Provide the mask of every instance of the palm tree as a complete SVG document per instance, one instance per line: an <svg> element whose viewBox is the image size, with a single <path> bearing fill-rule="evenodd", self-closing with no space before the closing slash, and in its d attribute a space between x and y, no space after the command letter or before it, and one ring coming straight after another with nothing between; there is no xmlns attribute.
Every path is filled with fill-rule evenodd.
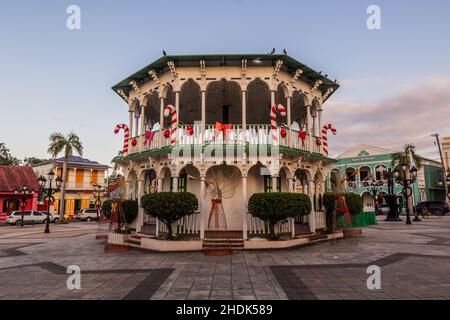
<svg viewBox="0 0 450 320"><path fill-rule="evenodd" d="M415 149L416 147L412 144L406 144L403 151L399 153L393 154L392 157L391 163L394 168L397 166L405 165L409 168L414 165L419 170L422 166L422 158L416 154ZM409 213L411 215L413 215L413 207L412 192L406 200L408 201ZM406 169L406 179L410 179L410 171ZM403 175L402 170L401 169L399 173L401 177Z"/></svg>
<svg viewBox="0 0 450 320"><path fill-rule="evenodd" d="M61 190L61 203L59 209L60 221L64 220L65 204L65 192L66 186L67 166L69 158L73 155L74 151L82 157L83 151L83 146L78 136L72 130L67 136L59 132L55 132L51 134L49 139L50 141L48 152L54 158L63 151L64 155L63 167L62 178L63 180Z"/></svg>

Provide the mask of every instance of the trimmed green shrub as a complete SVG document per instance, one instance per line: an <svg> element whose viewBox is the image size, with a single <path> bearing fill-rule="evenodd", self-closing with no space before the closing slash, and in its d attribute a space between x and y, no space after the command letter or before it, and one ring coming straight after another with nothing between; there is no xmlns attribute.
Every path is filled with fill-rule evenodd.
<svg viewBox="0 0 450 320"><path fill-rule="evenodd" d="M353 193L346 193L344 194L346 202L346 203L352 216L356 216L358 215L362 212L364 204L363 203L363 199L359 194Z"/></svg>
<svg viewBox="0 0 450 320"><path fill-rule="evenodd" d="M132 223L135 218L137 217L138 213L138 202L135 200L125 200L122 202L123 214L125 220L124 222L128 224Z"/></svg>
<svg viewBox="0 0 450 320"><path fill-rule="evenodd" d="M277 222L284 220L290 217L294 218L299 216L308 215L311 213L311 201L307 195L295 193L255 193L250 198L248 204L248 211L254 216L268 223L270 231L270 237L275 240L276 236L275 231L275 226Z"/></svg>
<svg viewBox="0 0 450 320"><path fill-rule="evenodd" d="M141 197L141 205L145 212L145 213L157 218L167 226L168 232L167 238L171 240L173 237L172 224L181 218L185 216L193 214L198 208L198 200L196 196L189 192L182 192L178 193L170 192L162 192L158 193L150 193Z"/></svg>

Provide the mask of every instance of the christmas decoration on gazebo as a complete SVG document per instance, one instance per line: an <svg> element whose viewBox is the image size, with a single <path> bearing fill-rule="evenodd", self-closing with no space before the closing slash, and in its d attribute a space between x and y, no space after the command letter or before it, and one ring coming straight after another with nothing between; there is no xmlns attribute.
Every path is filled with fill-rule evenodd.
<svg viewBox="0 0 450 320"><path fill-rule="evenodd" d="M120 130L124 129L124 138L123 153L124 155L129 152L128 151L129 134L129 130L128 126L122 123L123 124L120 124L116 125L114 132L116 134L118 134Z"/></svg>
<svg viewBox="0 0 450 320"><path fill-rule="evenodd" d="M277 131L278 131L276 115L278 111L281 116L286 116L286 110L283 105L279 104L274 104L271 109L270 116L270 122L272 134L272 145L274 146L278 145L278 140Z"/></svg>
<svg viewBox="0 0 450 320"><path fill-rule="evenodd" d="M336 130L333 126L332 124L328 124L324 126L323 125L322 131L323 149L326 156L328 156L329 152L328 151L328 142L327 134L328 136L328 131L331 131L333 135L336 135L337 131Z"/></svg>

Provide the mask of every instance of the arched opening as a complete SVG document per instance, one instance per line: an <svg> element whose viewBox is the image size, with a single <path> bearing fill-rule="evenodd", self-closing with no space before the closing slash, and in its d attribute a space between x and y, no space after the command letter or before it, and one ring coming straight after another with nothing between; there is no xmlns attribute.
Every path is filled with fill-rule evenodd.
<svg viewBox="0 0 450 320"><path fill-rule="evenodd" d="M198 169L191 164L188 164L180 170L178 178L178 192L190 192L196 195L200 195L200 173Z"/></svg>
<svg viewBox="0 0 450 320"><path fill-rule="evenodd" d="M172 192L173 190L173 181L170 169L166 167L165 167L161 170L162 182L161 191L164 192Z"/></svg>
<svg viewBox="0 0 450 320"><path fill-rule="evenodd" d="M319 128L318 125L318 113L321 107L320 104L320 103L316 98L314 99L313 100L311 106L311 111L310 109L311 115L312 126L311 129L312 135L317 137L321 136L321 132L322 128Z"/></svg>
<svg viewBox="0 0 450 320"><path fill-rule="evenodd" d="M143 173L144 190L144 194L153 193L157 192L157 186L156 171L153 169L149 169L151 170L145 170Z"/></svg>
<svg viewBox="0 0 450 320"><path fill-rule="evenodd" d="M179 113L179 124L193 124L197 121L201 121L201 99L200 86L194 80L190 78L181 86L180 98Z"/></svg>
<svg viewBox="0 0 450 320"><path fill-rule="evenodd" d="M351 188L355 188L356 186L356 177L357 173L355 169L351 167L345 169L345 174L347 186Z"/></svg>
<svg viewBox="0 0 450 320"><path fill-rule="evenodd" d="M370 182L372 177L371 172L371 168L367 166L363 166L359 168L360 181L363 182Z"/></svg>
<svg viewBox="0 0 450 320"><path fill-rule="evenodd" d="M248 172L248 195L250 196L255 193L265 193L272 192L272 182L271 173L267 167L258 162L258 163L251 167ZM278 190L278 185L277 188Z"/></svg>
<svg viewBox="0 0 450 320"><path fill-rule="evenodd" d="M371 192L365 192L362 194L363 202L363 211L367 212L371 212L374 211L374 201L373 196L369 193Z"/></svg>
<svg viewBox="0 0 450 320"><path fill-rule="evenodd" d="M128 185L128 199L133 200L137 200L139 196L138 191L138 181L136 172L133 170L131 170L128 175L127 181Z"/></svg>
<svg viewBox="0 0 450 320"><path fill-rule="evenodd" d="M294 130L297 126L303 131L307 130L306 129L306 125L307 117L306 110L305 106L308 105L308 99L305 94L302 93L298 91L294 91L291 101L291 119L292 123L289 125L293 125Z"/></svg>
<svg viewBox="0 0 450 320"><path fill-rule="evenodd" d="M20 209L20 203L18 199L13 199L7 199L3 200L2 211L0 212L8 213L12 211L16 211Z"/></svg>
<svg viewBox="0 0 450 320"><path fill-rule="evenodd" d="M339 169L332 169L330 173L330 186L329 186L332 192L343 192L344 190L343 180L341 176L341 173Z"/></svg>
<svg viewBox="0 0 450 320"><path fill-rule="evenodd" d="M206 215L206 226L207 230L242 230L242 224L244 211L242 194L242 178L240 170L235 166L231 166L223 164L210 167L206 172L205 179L206 188L205 192L204 211Z"/></svg>
<svg viewBox="0 0 450 320"><path fill-rule="evenodd" d="M310 193L308 189L308 183L311 179L311 175L310 175L309 171L308 171L304 169L298 169L295 171L294 178L294 188L295 192L297 192L302 193L307 195Z"/></svg>
<svg viewBox="0 0 450 320"><path fill-rule="evenodd" d="M162 94L164 98L164 106L171 105L175 106L175 95L173 89L173 88L170 84L166 84L165 88L163 90L163 94ZM163 117L164 128L165 127L170 127L171 125L171 118L170 116L168 117Z"/></svg>
<svg viewBox="0 0 450 320"><path fill-rule="evenodd" d="M206 124L213 124L217 121L226 124L242 124L242 102L240 85L233 81L227 81L225 78L220 80L211 82L207 87L206 92Z"/></svg>
<svg viewBox="0 0 450 320"><path fill-rule="evenodd" d="M155 124L160 122L160 100L157 92L155 91L144 96L143 100L143 104L145 107L145 117L144 122L146 126L146 129L152 129Z"/></svg>
<svg viewBox="0 0 450 320"><path fill-rule="evenodd" d="M314 192L312 201L313 203L313 207L314 211L323 211L323 209L322 194L325 192L324 187L324 177L322 173L323 172L317 171L314 177Z"/></svg>
<svg viewBox="0 0 450 320"><path fill-rule="evenodd" d="M259 78L257 78L249 83L247 89L247 94L248 98L247 103L247 112L246 110L248 124L266 124L270 123L270 115L271 103L269 85L268 87L267 83Z"/></svg>
<svg viewBox="0 0 450 320"><path fill-rule="evenodd" d="M386 166L382 165L377 165L375 168L375 177L376 181L386 181L387 179L387 174L388 170Z"/></svg>

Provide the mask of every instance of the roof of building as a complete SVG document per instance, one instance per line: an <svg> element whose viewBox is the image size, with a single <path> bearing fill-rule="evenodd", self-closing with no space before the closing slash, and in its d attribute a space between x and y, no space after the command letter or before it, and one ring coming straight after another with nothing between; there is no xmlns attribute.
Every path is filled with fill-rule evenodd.
<svg viewBox="0 0 450 320"><path fill-rule="evenodd" d="M361 144L359 145L354 147L344 152L337 157L337 159L350 158L361 156L371 156L378 155L391 154L398 153L398 151L394 151L389 149L379 147L365 144ZM359 152L363 152L361 151L366 151L366 153L362 154Z"/></svg>
<svg viewBox="0 0 450 320"><path fill-rule="evenodd" d="M94 161L78 156L72 156L68 158L68 165L71 166L83 166L96 167L106 169L110 168L109 167L108 165L101 164L96 161ZM55 165L62 165L64 162L64 157L59 157L61 158L52 159L48 161L42 163L38 165L34 166L35 167L45 164L53 163Z"/></svg>
<svg viewBox="0 0 450 320"><path fill-rule="evenodd" d="M22 190L23 185L27 185L30 190L39 191L39 184L36 175L31 166L0 166L0 192L12 192L15 190Z"/></svg>
<svg viewBox="0 0 450 320"><path fill-rule="evenodd" d="M277 60L283 61L283 66L289 73L293 73L298 69L302 69L304 73L298 78L313 84L318 80L322 80L323 84L319 87L323 94L330 88L336 90L340 87L336 82L332 81L323 75L288 55L282 54L208 54L204 55L198 54L196 55L168 55L161 57L145 67L116 84L111 88L116 92L121 88L127 95L131 90L130 81L135 80L138 84L151 79L148 73L151 69L160 74L169 70L167 64L168 61L173 61L177 67L187 67L198 66L199 60L203 59L207 66L240 66L242 59L248 59L248 66L254 66L275 65ZM256 64L254 61L258 61Z"/></svg>

